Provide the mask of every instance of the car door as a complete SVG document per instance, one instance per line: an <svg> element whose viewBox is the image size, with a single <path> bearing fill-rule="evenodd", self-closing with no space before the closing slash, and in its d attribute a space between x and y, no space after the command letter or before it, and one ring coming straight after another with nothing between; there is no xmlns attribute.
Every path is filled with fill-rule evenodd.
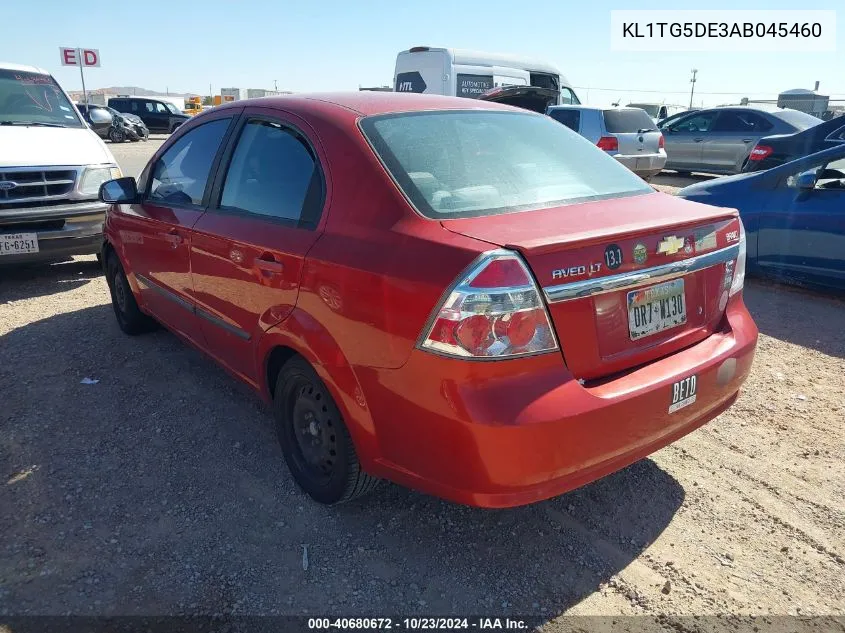
<svg viewBox="0 0 845 633"><path fill-rule="evenodd" d="M143 101L143 118L147 124L148 128L152 131L161 132L169 132L169 114L163 104L156 101L148 100Z"/></svg>
<svg viewBox="0 0 845 633"><path fill-rule="evenodd" d="M326 189L326 182L313 132L299 119L272 109L246 108L238 128L229 144L225 169L221 167L208 212L194 225L191 250L192 278L201 324L209 350L232 371L251 383L258 382L255 349L263 331L286 318L296 304L305 257L319 236Z"/></svg>
<svg viewBox="0 0 845 633"><path fill-rule="evenodd" d="M796 172L782 182L761 215L758 239L758 264L763 269L845 289L845 150L838 153L839 157L822 164L804 165ZM811 189L800 189L795 186L798 174L811 169L818 169L815 187Z"/></svg>
<svg viewBox="0 0 845 633"><path fill-rule="evenodd" d="M745 110L721 110L702 144L702 164L708 168L721 173L738 173L758 140L774 127L772 123L757 113Z"/></svg>
<svg viewBox="0 0 845 633"><path fill-rule="evenodd" d="M717 115L717 111L705 111L693 113L673 121L668 125L661 127L664 134L665 148L667 155L667 162L666 167L670 169L685 169L689 170L702 168L702 144Z"/></svg>
<svg viewBox="0 0 845 633"><path fill-rule="evenodd" d="M117 223L122 249L140 290L142 303L157 319L197 344L201 343L201 331L196 321L190 273L190 230L204 210L214 163L222 153L223 144L233 119L233 113L229 112L188 130L163 147L146 170L146 184L139 205L123 205Z"/></svg>

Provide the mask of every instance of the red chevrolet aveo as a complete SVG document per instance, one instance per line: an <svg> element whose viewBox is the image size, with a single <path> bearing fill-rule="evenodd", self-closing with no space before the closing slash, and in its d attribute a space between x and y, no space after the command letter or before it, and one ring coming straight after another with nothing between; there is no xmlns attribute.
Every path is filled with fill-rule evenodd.
<svg viewBox="0 0 845 633"><path fill-rule="evenodd" d="M335 503L365 494L382 478L461 503L489 507L517 506L555 496L629 465L711 420L733 403L751 367L758 331L744 305L745 236L737 213L660 194L589 142L548 117L498 104L435 96L362 92L357 94L294 96L235 102L201 114L184 125L161 147L138 179L124 178L103 184L100 197L109 204L102 257L119 327L128 334L144 333L160 323L213 358L272 403L281 449L295 481L318 502Z"/></svg>

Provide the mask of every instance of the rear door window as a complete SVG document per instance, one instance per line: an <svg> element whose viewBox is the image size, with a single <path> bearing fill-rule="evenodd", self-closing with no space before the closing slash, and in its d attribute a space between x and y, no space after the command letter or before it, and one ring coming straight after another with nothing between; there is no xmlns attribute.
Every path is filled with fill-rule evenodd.
<svg viewBox="0 0 845 633"><path fill-rule="evenodd" d="M211 168L231 119L226 118L215 120L192 129L177 140L156 162L153 168L149 199L155 202L183 205L201 205L202 203Z"/></svg>
<svg viewBox="0 0 845 633"><path fill-rule="evenodd" d="M752 112L726 111L720 113L712 127L713 132L725 132L746 133L765 132L773 128L773 124L761 116Z"/></svg>
<svg viewBox="0 0 845 633"><path fill-rule="evenodd" d="M636 133L642 130L656 130L657 128L654 122L644 110L637 108L633 109L612 109L603 111L606 130L610 133Z"/></svg>
<svg viewBox="0 0 845 633"><path fill-rule="evenodd" d="M220 204L221 208L233 209L290 222L315 224L322 207L322 177L313 150L300 134L278 122L265 119L252 119L243 128L234 151L224 184Z"/></svg>
<svg viewBox="0 0 845 633"><path fill-rule="evenodd" d="M579 133L581 113L579 110L569 109L554 109L549 112L550 117L574 131Z"/></svg>

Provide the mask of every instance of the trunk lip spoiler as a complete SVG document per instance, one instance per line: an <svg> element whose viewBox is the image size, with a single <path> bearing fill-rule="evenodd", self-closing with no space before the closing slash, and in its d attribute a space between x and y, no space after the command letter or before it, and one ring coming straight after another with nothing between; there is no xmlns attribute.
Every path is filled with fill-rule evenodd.
<svg viewBox="0 0 845 633"><path fill-rule="evenodd" d="M738 257L740 247L738 243L727 247L683 260L640 270L627 272L604 277L567 283L543 288L544 295L549 304L584 298L611 292L636 288L641 286L673 279L690 273L708 268L734 260Z"/></svg>

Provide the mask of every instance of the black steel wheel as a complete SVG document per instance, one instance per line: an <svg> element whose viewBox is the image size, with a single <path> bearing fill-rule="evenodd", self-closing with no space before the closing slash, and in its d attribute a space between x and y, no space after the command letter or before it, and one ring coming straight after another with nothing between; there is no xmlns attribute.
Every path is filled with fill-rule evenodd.
<svg viewBox="0 0 845 633"><path fill-rule="evenodd" d="M118 127L112 127L109 131L109 139L114 143L122 143L126 140L126 136L125 132L122 128Z"/></svg>
<svg viewBox="0 0 845 633"><path fill-rule="evenodd" d="M140 311L122 266L116 254L112 253L107 257L106 268L106 276L111 296L113 309L120 328L125 334L136 335L152 331L158 328L158 323L153 319Z"/></svg>
<svg viewBox="0 0 845 633"><path fill-rule="evenodd" d="M288 467L296 483L315 500L325 504L334 504L351 500L368 493L377 485L379 480L369 475L362 470L351 438L339 410L324 384L310 365L300 357L294 357L285 364L279 374L274 394L274 413L279 441Z"/></svg>

